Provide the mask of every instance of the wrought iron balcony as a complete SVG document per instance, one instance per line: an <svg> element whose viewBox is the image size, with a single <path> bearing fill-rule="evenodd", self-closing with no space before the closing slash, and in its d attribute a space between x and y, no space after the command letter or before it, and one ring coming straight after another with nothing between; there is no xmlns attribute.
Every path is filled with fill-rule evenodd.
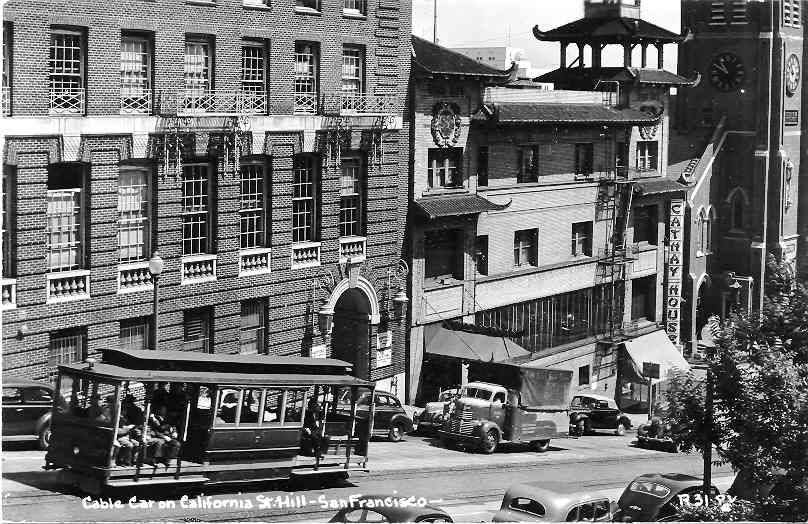
<svg viewBox="0 0 808 524"><path fill-rule="evenodd" d="M2 288L2 302L0 305L0 309L12 309L16 307L16 291L17 283L16 279L10 278L2 278L0 281Z"/></svg>
<svg viewBox="0 0 808 524"><path fill-rule="evenodd" d="M321 242L306 242L292 245L292 260L291 267L294 269L308 267L319 266L320 262Z"/></svg>
<svg viewBox="0 0 808 524"><path fill-rule="evenodd" d="M320 106L318 102L318 95L315 93L294 93L294 114L318 114L318 110Z"/></svg>
<svg viewBox="0 0 808 524"><path fill-rule="evenodd" d="M151 90L146 90L139 93L125 94L121 94L120 107L120 114L151 114L152 110L152 94Z"/></svg>
<svg viewBox="0 0 808 524"><path fill-rule="evenodd" d="M68 301L86 299L90 298L90 270L73 270L75 271L56 272L47 274L47 284L46 301L47 303Z"/></svg>
<svg viewBox="0 0 808 524"><path fill-rule="evenodd" d="M246 249L239 252L239 276L269 273L271 270L271 248L255 248L253 249Z"/></svg>
<svg viewBox="0 0 808 524"><path fill-rule="evenodd" d="M72 114L83 115L85 111L85 88L57 88L53 87L50 89L49 114Z"/></svg>
<svg viewBox="0 0 808 524"><path fill-rule="evenodd" d="M366 259L366 237L351 236L349 237L339 237L340 251L340 264L349 261L356 262L360 262Z"/></svg>
<svg viewBox="0 0 808 524"><path fill-rule="evenodd" d="M11 98L12 92L11 87L4 86L0 95L2 98L1 104L2 106L2 116L9 116L11 113Z"/></svg>
<svg viewBox="0 0 808 524"><path fill-rule="evenodd" d="M341 114L395 114L400 108L400 98L396 95L382 94L380 95L374 94L347 92L339 92L333 98L338 98L338 102Z"/></svg>
<svg viewBox="0 0 808 524"><path fill-rule="evenodd" d="M183 257L181 265L182 276L181 280L182 284L189 284L216 280L216 274L217 256L214 254L203 254Z"/></svg>
<svg viewBox="0 0 808 524"><path fill-rule="evenodd" d="M267 96L266 91L235 91L219 90L207 91L183 90L178 92L174 102L177 114L182 116L205 115L230 115L267 114ZM163 107L162 112L170 112L170 108Z"/></svg>

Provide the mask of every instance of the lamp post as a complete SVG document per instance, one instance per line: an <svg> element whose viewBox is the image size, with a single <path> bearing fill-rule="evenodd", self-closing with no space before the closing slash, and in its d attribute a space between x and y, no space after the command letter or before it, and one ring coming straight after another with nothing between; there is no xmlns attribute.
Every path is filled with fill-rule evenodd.
<svg viewBox="0 0 808 524"><path fill-rule="evenodd" d="M159 279L164 267L164 260L159 256L159 252L155 251L149 261L148 266L149 272L152 278L153 284L153 304L152 349L157 351L159 340Z"/></svg>

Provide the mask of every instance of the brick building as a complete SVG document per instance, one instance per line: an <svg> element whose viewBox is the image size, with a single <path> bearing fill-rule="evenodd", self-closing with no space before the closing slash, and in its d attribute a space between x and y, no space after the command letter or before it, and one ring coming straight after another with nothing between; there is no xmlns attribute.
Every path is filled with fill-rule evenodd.
<svg viewBox="0 0 808 524"><path fill-rule="evenodd" d="M151 347L153 282L147 261L158 249L166 265L159 281L159 348L210 352L334 356L356 363L355 374L380 381L393 391L404 371L404 325L392 299L403 285L399 266L404 219L398 211L407 203L408 125L403 109L410 64L411 3L397 0L220 0L119 1L71 0L63 2L12 0L3 9L3 218L2 345L4 371L34 378L47 378L56 364L82 359L105 346Z"/></svg>
<svg viewBox="0 0 808 524"><path fill-rule="evenodd" d="M667 162L671 86L687 87L695 82L661 69L661 51L658 68L647 66L646 48L680 41L681 37L640 20L638 4L587 1L584 19L548 32L534 30L537 39L561 42L561 68L536 79L555 84L556 91L520 90L495 85L507 83L507 72L488 69L444 48L414 38L413 83L413 203L411 210L412 287L409 395L422 401L433 397L437 389L465 380L462 363L471 360L512 360L533 366L572 369L574 390L613 395L624 409L647 411L648 387L638 373L643 361L660 363L662 375L673 366L686 365L663 329L666 255L671 202L684 198L686 186L668 177ZM622 66L605 66L599 54L608 45L642 46L642 67L634 67L627 52ZM571 66L565 54L569 43L578 43L579 55ZM592 63L585 63L585 47L591 46ZM485 348L507 346L505 353ZM625 17L633 23L612 23Z"/></svg>

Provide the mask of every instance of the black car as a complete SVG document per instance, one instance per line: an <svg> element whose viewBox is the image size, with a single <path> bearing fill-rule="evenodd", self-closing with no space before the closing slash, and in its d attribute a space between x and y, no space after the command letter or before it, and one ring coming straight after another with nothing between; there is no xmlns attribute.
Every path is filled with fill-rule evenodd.
<svg viewBox="0 0 808 524"><path fill-rule="evenodd" d="M350 500L348 507L341 509L329 522L345 523L354 522L380 523L389 522L393 523L404 522L423 522L428 523L453 522L452 518L440 508L424 504L422 499L417 499L413 497L408 498L397 495L365 495Z"/></svg>
<svg viewBox="0 0 808 524"><path fill-rule="evenodd" d="M633 480L623 492L618 501L618 508L612 519L617 522L630 522L677 521L681 520L679 495L694 495L703 492L703 480L694 476L677 473L658 474L658 473L641 475ZM719 494L718 489L711 485L710 498Z"/></svg>
<svg viewBox="0 0 808 524"><path fill-rule="evenodd" d="M377 390L375 394L375 406L373 430L373 436L385 436L392 442L399 442L406 433L413 431L413 414L409 413L396 396L390 393ZM360 417L369 411L370 392L366 392L359 397L357 404L357 412ZM349 392L345 392L338 402L337 411L347 415L350 411L350 400L348 396Z"/></svg>
<svg viewBox="0 0 808 524"><path fill-rule="evenodd" d="M578 394L572 400L570 406L570 434L579 436L592 433L596 430L609 430L620 436L624 435L626 430L631 427L631 420L619 410L614 399L594 394Z"/></svg>
<svg viewBox="0 0 808 524"><path fill-rule="evenodd" d="M51 409L53 401L53 387L47 384L21 378L8 376L3 378L2 389L2 442L37 440L40 449L47 449L50 441L51 429Z"/></svg>

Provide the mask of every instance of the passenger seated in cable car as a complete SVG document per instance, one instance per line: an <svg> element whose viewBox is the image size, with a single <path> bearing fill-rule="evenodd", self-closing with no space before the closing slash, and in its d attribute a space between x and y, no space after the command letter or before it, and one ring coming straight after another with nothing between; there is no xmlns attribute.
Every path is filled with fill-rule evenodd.
<svg viewBox="0 0 808 524"><path fill-rule="evenodd" d="M113 459L116 464L123 466L131 466L135 460L140 442L136 435L141 432L121 413L119 420L119 424L116 434L116 438L113 444Z"/></svg>
<svg viewBox="0 0 808 524"><path fill-rule="evenodd" d="M157 407L157 413L152 413L148 424L149 428L147 441L149 446L151 458L153 462L163 462L167 467L171 465L178 455L180 446L177 429L175 425L171 424L167 417L167 406L164 404Z"/></svg>

